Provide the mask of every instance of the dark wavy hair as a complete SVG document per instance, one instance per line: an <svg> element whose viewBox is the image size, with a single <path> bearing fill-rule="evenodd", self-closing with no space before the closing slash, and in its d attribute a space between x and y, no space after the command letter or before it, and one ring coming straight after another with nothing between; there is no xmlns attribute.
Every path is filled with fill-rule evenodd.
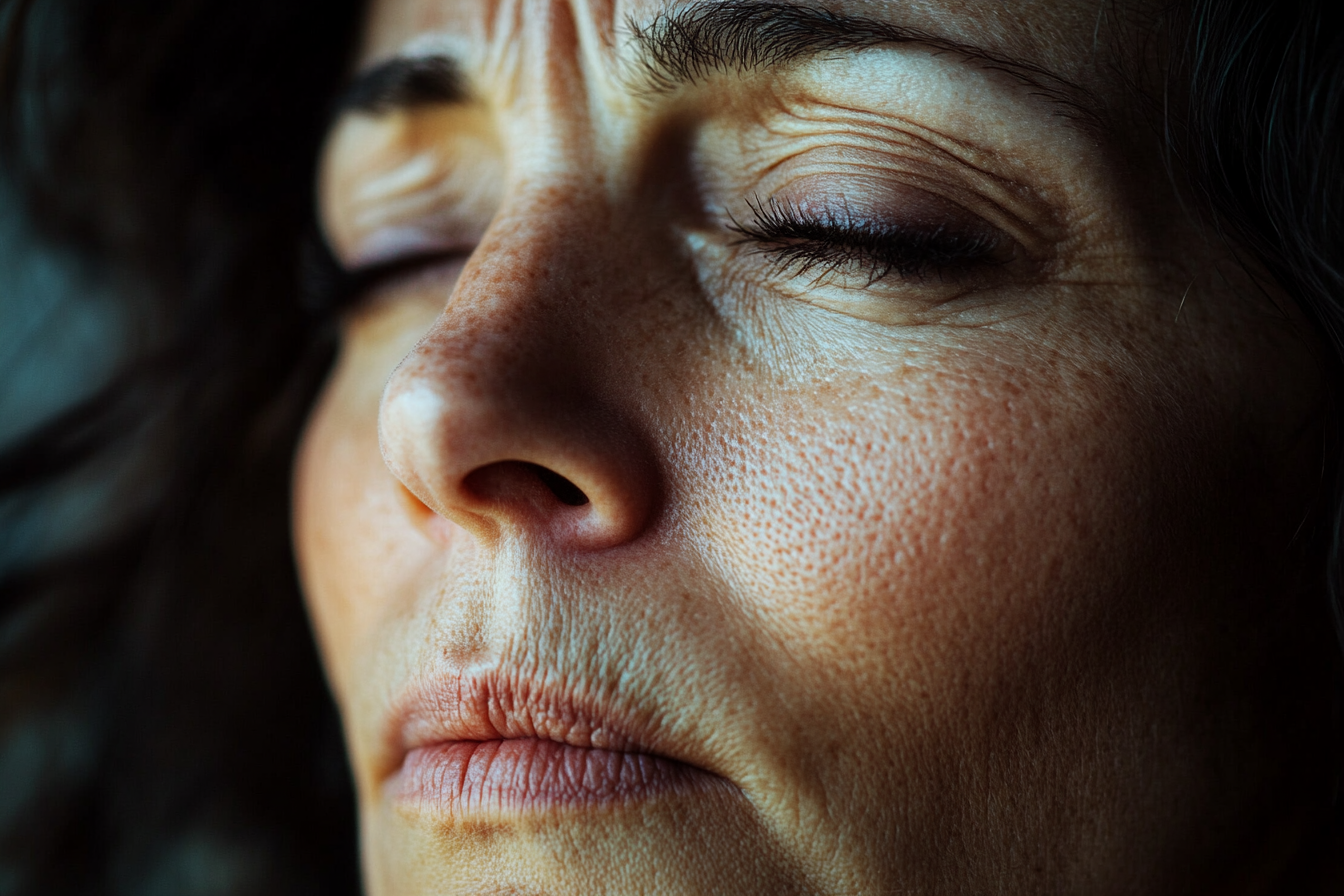
<svg viewBox="0 0 1344 896"><path fill-rule="evenodd" d="M114 305L126 347L113 374L84 399L44 420L0 451L0 487L9 539L71 479L104 482L84 501L101 520L77 541L2 571L0 610L0 894L351 894L359 892L354 805L338 725L304 615L289 547L288 472L299 427L332 354L331 327L295 301L297 245L311 218L313 166L331 97L345 71L362 9L356 0L2 0L0 9L0 160L9 191L22 202L28 229L65 263L78 264ZM0 283L4 303L25 300Z"/></svg>
<svg viewBox="0 0 1344 896"><path fill-rule="evenodd" d="M333 355L333 321L300 300L304 235L311 229L312 173L317 148L360 21L359 0L0 0L0 196L30 238L90 283L118 323L119 356L113 371L0 446L0 542L36 544L17 559L0 547L0 894L351 894L359 891L354 807L337 721L302 609L289 544L288 471L302 421ZM1158 25L1166 78L1151 119L1188 207L1301 306L1330 350L1333 428L1338 430L1344 350L1344 145L1344 32L1328 26L1325 0L1190 0L1173 5ZM1322 489L1319 562L1336 608L1341 594L1341 465L1331 463ZM57 502L68 511L52 525L65 535L44 546L22 536ZM0 279L0 304L29 301Z"/></svg>

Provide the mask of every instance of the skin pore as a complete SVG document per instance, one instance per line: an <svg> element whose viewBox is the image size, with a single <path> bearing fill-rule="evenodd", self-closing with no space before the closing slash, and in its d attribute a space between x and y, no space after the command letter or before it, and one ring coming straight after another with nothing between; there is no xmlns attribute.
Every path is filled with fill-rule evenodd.
<svg viewBox="0 0 1344 896"><path fill-rule="evenodd" d="M663 6L658 0L375 0L357 70L364 75L328 139L321 175L322 225L335 256L364 286L343 319L341 354L296 459L295 526L304 588L344 723L360 800L363 857L370 894L1298 893L1332 797L1331 645L1313 546L1298 537L1320 485L1322 391L1315 347L1290 304L1265 293L1181 208L1110 49L1143 42L1117 6L1078 2ZM541 767L579 768L580 783L528 782ZM513 748L530 751L511 778L488 767Z"/></svg>

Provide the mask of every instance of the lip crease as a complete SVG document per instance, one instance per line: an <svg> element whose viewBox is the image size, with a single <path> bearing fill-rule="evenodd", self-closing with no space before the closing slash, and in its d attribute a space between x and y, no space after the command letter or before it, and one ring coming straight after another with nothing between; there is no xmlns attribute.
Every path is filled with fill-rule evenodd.
<svg viewBox="0 0 1344 896"><path fill-rule="evenodd" d="M720 787L725 783L721 777L661 753L652 726L632 723L630 714L578 698L572 691L522 676L494 672L480 675L448 675L420 682L395 704L387 731L385 778L388 793L400 808L451 817L500 812L529 812L554 808L594 808L646 800L663 793Z"/></svg>

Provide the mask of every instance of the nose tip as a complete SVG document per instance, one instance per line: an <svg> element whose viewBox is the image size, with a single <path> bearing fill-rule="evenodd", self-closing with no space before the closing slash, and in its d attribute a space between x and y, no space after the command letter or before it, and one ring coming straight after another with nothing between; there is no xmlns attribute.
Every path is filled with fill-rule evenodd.
<svg viewBox="0 0 1344 896"><path fill-rule="evenodd" d="M424 365L404 363L386 389L378 421L384 462L420 505L421 525L434 530L433 516L445 518L485 541L511 536L545 541L565 549L587 551L607 549L631 540L645 527L656 497L649 468L635 439L617 423L575 395L568 403L527 401L525 389L510 390L507 399L479 387L479 377L472 377L470 389L441 368L431 375Z"/></svg>

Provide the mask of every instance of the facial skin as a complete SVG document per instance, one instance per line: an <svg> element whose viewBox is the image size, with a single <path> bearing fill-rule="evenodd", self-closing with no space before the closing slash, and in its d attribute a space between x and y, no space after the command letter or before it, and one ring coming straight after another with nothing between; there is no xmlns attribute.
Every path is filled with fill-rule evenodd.
<svg viewBox="0 0 1344 896"><path fill-rule="evenodd" d="M330 135L321 174L322 221L336 257L354 271L400 260L344 318L341 354L297 457L295 519L301 574L352 754L369 893L685 894L1302 893L1332 785L1331 643L1308 521L1320 488L1322 391L1315 347L1290 305L1260 288L1182 212L1113 48L1145 45L1135 23L1089 2L837 4L850 45L679 69L640 58L671 35L709 43L729 25L720 7L661 7L656 0L376 0L358 68L368 73L399 57L452 59L458 98L438 61L341 118ZM615 754L655 782L626 787L450 787L440 742L558 748L588 772ZM782 14L738 4L735 34L748 44Z"/></svg>

